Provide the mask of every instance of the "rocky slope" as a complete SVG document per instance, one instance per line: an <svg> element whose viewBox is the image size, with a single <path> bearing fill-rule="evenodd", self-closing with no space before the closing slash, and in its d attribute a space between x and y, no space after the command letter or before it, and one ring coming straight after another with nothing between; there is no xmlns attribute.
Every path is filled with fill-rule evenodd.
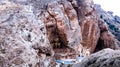
<svg viewBox="0 0 120 67"><path fill-rule="evenodd" d="M96 9L94 8L94 4L92 0L0 0L0 66L3 67L56 67L55 59L67 59L72 58L72 59L76 58L80 55L87 57L90 54L96 51L106 48L118 49L118 43L117 39L114 38L114 36L109 29L107 24L103 20L98 17Z"/></svg>
<svg viewBox="0 0 120 67"><path fill-rule="evenodd" d="M113 33L120 42L120 38L119 40L120 36L119 38L120 28L119 30L120 26L120 17L116 15L114 17L113 12L109 11L105 11L102 9L100 5L96 5L95 3L95 7L99 17L105 21L103 22L106 22L109 28L109 29L112 33L112 35Z"/></svg>
<svg viewBox="0 0 120 67"><path fill-rule="evenodd" d="M98 18L99 16L100 21L98 22L103 22L105 26L108 26L106 28L107 30L104 29L103 33L102 31L98 42L98 44L96 48L98 47L98 49L101 49L106 48L111 46L112 48L116 48L110 44L113 44L113 38L116 38L114 39L116 44L115 44L118 49L119 49L120 45L119 39L119 35L120 29L119 31L120 26L119 21L119 17L118 16L114 16L113 17L112 12L108 11L108 12L103 10L100 5L96 5L96 3L94 6L96 10L97 14ZM109 30L109 34L108 32ZM109 36L110 35L112 36Z"/></svg>
<svg viewBox="0 0 120 67"><path fill-rule="evenodd" d="M113 50L108 48L103 50L102 50L94 54L93 54L89 57L85 59L80 63L72 65L61 65L61 67L119 67L120 65L120 51L118 50Z"/></svg>

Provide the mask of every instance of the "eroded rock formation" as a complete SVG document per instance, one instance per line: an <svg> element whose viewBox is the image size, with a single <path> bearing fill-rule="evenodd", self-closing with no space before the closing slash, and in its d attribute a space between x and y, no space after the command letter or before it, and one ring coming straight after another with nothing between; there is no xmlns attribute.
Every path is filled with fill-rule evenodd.
<svg viewBox="0 0 120 67"><path fill-rule="evenodd" d="M23 4L28 2L24 0L19 1L15 1L15 2L12 0L11 1L5 0L1 0L0 3L0 55L1 59L0 61L1 65L0 66L5 67L14 67L18 66L33 67L40 67L42 63L42 66L44 67L49 65L52 67L52 62L54 58L52 57L54 54L54 52L51 46L46 34L46 30L45 26L43 22L43 20L39 20L36 15L35 15L33 10L33 6L25 4ZM47 53L48 55L48 56L46 55ZM49 55L50 53L50 57Z"/></svg>
<svg viewBox="0 0 120 67"><path fill-rule="evenodd" d="M80 63L74 65L70 65L70 66L71 67L119 67L120 63L120 51L118 50L113 50L108 48L106 49L105 49L96 53L91 55L89 58L85 59ZM65 66L68 67L69 67L69 66ZM63 67L65 67L64 65Z"/></svg>
<svg viewBox="0 0 120 67"><path fill-rule="evenodd" d="M100 37L96 47L96 50L100 50L104 48L110 48L115 49L119 49L119 46L120 42L118 40L120 39L117 40L116 38L118 37L114 36L114 33L113 32L117 30L118 32L120 31L116 29L118 28L111 30L112 26L116 25L116 27L119 27L119 24L114 22L114 16L113 18L112 13L111 15L109 11L108 13L104 11L103 11L99 5L95 5L95 10L96 8L97 15L99 19L98 21L98 25L100 29ZM115 32L118 34L120 33Z"/></svg>
<svg viewBox="0 0 120 67"><path fill-rule="evenodd" d="M108 26L111 33L112 31L112 34L116 36L114 37L120 41L119 37L120 38L119 36L120 30L120 28L119 30L120 26L120 17L116 16L115 17L111 11L104 11L101 7L100 5L96 5L95 3L95 8L97 12L98 17L104 21L102 22L105 22Z"/></svg>
<svg viewBox="0 0 120 67"><path fill-rule="evenodd" d="M88 54L95 52L95 48L99 50L99 47L96 47L96 45L100 46L102 45L104 46L100 49L107 48L116 48L115 45L116 41L113 35L109 33L108 27L99 19L93 5L94 5L92 0L0 0L0 66L5 67L55 67L56 65L55 60L58 59L67 59L71 58L73 59L79 56L79 55L88 56Z"/></svg>
<svg viewBox="0 0 120 67"><path fill-rule="evenodd" d="M72 54L77 56L80 54L79 48L80 50L81 48L80 49L82 37L81 34L81 29L79 25L76 12L70 2L66 1L58 1L60 2L55 1L55 2L48 3L47 8L47 12L45 12L45 23L47 31L48 38L52 46L55 51L55 56L57 53L57 58L58 56L58 55L62 54L61 51L58 50L67 50L68 48L68 51L74 51L70 53L70 52L68 53L66 52L65 54L64 52L62 53L66 55L64 56L68 56ZM70 58L74 58L76 57L72 57Z"/></svg>
<svg viewBox="0 0 120 67"><path fill-rule="evenodd" d="M98 28L97 18L95 10L93 6L93 1L91 0L78 0L78 13L79 23L81 27L82 35L82 42L83 48L84 46L87 50L88 48L91 53L94 51L94 50L96 46L96 44L98 40L100 33L99 26Z"/></svg>

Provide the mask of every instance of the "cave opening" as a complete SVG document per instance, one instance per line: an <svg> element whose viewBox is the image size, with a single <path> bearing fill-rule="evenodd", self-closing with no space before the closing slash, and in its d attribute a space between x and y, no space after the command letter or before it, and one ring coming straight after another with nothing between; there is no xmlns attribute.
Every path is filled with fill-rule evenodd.
<svg viewBox="0 0 120 67"><path fill-rule="evenodd" d="M75 53L74 50L70 49L67 45L68 45L67 39L64 37L67 37L63 34L59 34L61 33L59 33L55 32L51 34L55 36L52 36L50 42L50 43L55 53L54 58L55 56L56 61L58 59L66 58L66 59L71 57L75 58L72 56L76 54Z"/></svg>
<svg viewBox="0 0 120 67"><path fill-rule="evenodd" d="M97 52L105 48L104 45L104 39L103 41L100 37L97 43L97 45L94 52Z"/></svg>
<svg viewBox="0 0 120 67"><path fill-rule="evenodd" d="M65 59L70 58L75 58L73 57L77 55L76 54L75 50L71 49L68 45L68 40L65 32L60 29L59 30L56 24L54 25L49 27L49 26L50 25L46 26L47 31L47 35L51 46L55 54L54 55L54 56L56 60L58 59L67 58ZM49 55L48 53L47 55Z"/></svg>
<svg viewBox="0 0 120 67"><path fill-rule="evenodd" d="M55 49L63 49L67 48L67 47L62 40L59 39L59 40L51 43L54 50Z"/></svg>

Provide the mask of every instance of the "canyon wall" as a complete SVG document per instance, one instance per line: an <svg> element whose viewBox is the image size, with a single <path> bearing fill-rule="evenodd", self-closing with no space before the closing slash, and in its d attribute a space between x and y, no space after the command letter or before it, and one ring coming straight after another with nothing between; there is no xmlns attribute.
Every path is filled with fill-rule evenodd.
<svg viewBox="0 0 120 67"><path fill-rule="evenodd" d="M114 35L112 35L108 29L107 24L106 24L98 17L95 7L94 9L94 4L92 0L0 0L0 66L3 67L56 67L55 59L60 59L70 59L68 58L74 59L79 56L89 56L89 54L102 49L105 48L111 48L115 49L117 48L116 43L116 39L115 41ZM99 49L99 46L103 47ZM86 52L90 52L87 55Z"/></svg>

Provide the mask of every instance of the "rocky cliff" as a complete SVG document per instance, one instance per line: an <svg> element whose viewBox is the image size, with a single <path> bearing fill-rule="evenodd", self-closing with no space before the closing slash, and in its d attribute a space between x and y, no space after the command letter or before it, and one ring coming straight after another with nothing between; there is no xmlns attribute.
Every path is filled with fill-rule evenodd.
<svg viewBox="0 0 120 67"><path fill-rule="evenodd" d="M69 58L73 59L79 56L83 56L87 57L94 52L106 48L118 49L119 47L118 46L119 42L114 36L109 29L107 24L105 22L107 21L105 21L98 16L99 14L95 8L92 0L0 0L0 66L3 67L56 67L57 65L55 61L57 59L69 59Z"/></svg>
<svg viewBox="0 0 120 67"><path fill-rule="evenodd" d="M104 11L101 7L100 5L95 5L97 4L94 5L97 13L97 15L102 21L102 23L103 21L106 25L107 23L108 29L111 33L112 35L113 33L114 37L116 40L117 47L119 47L120 45L120 41L119 43L120 40L120 36L119 38L120 34L119 36L120 31L119 27L120 29L120 22L119 24L120 20L120 17L116 16L115 14L115 17L111 11Z"/></svg>

